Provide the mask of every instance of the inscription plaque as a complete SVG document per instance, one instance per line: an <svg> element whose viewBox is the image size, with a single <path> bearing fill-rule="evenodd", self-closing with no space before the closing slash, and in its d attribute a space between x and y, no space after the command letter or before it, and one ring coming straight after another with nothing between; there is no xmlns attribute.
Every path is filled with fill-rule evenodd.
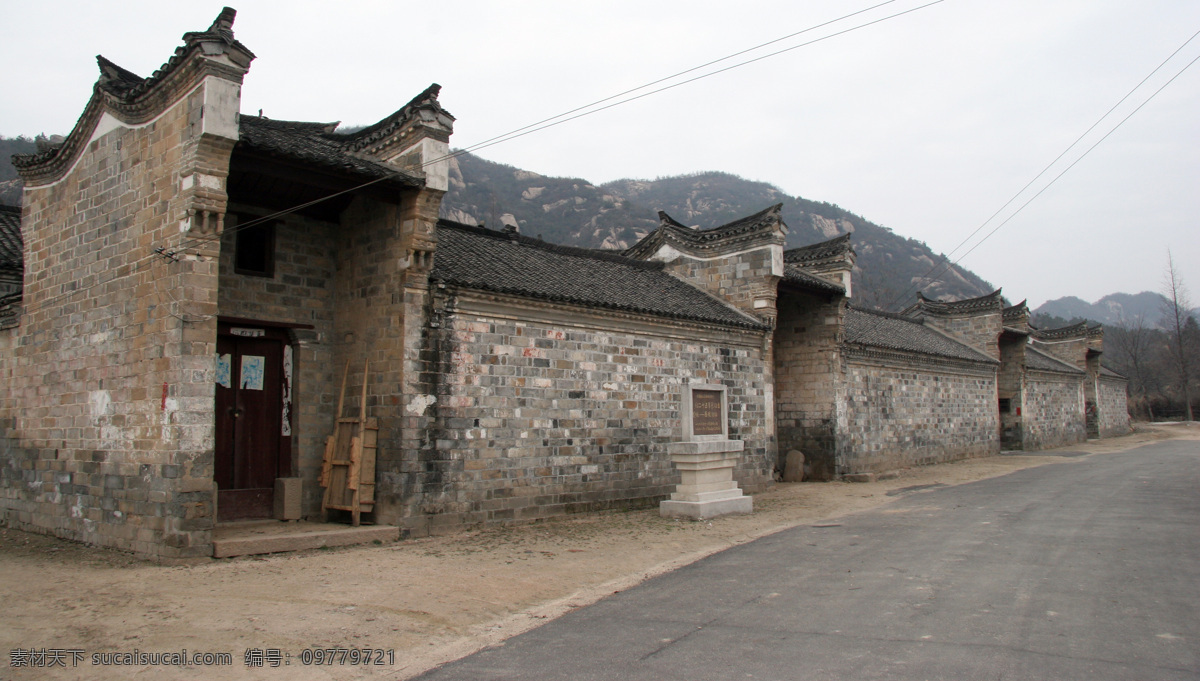
<svg viewBox="0 0 1200 681"><path fill-rule="evenodd" d="M715 390L692 390L692 431L694 435L723 435L722 392Z"/></svg>

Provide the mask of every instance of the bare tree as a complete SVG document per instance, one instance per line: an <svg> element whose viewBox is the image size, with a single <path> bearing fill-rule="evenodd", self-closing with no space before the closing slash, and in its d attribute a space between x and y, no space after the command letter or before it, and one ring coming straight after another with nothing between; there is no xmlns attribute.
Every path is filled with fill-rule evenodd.
<svg viewBox="0 0 1200 681"><path fill-rule="evenodd" d="M1110 326L1111 332L1106 340L1112 349L1113 359L1126 373L1132 384L1132 391L1138 399L1135 403L1144 408L1149 419L1153 422L1154 416L1153 407L1149 398L1149 391L1156 378L1150 366L1150 357L1154 341L1155 330L1147 326L1144 313L1140 313L1131 320L1122 315L1117 323Z"/></svg>
<svg viewBox="0 0 1200 681"><path fill-rule="evenodd" d="M1187 323L1192 308L1187 289L1178 271L1174 266L1172 255L1168 249L1168 268L1164 274L1163 293L1165 299L1163 325L1169 335L1172 354L1185 405L1185 413L1187 421L1194 420L1191 402L1189 348Z"/></svg>

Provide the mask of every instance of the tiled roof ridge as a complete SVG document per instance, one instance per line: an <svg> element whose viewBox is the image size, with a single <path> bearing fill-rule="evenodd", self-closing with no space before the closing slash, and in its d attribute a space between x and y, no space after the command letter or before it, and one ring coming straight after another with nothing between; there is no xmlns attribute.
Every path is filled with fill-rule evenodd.
<svg viewBox="0 0 1200 681"><path fill-rule="evenodd" d="M21 231L21 215L22 209L18 206L11 206L4 204L0 204L0 270L11 271L19 271L23 269L23 237Z"/></svg>
<svg viewBox="0 0 1200 681"><path fill-rule="evenodd" d="M345 144L348 149L359 151L387 138L398 128L412 117L413 112L422 107L430 108L453 119L454 118L438 101L441 87L438 83L433 83L393 113L379 121L360 130L345 136Z"/></svg>
<svg viewBox="0 0 1200 681"><path fill-rule="evenodd" d="M645 263L609 252L558 246L522 237L513 232L499 232L442 219L438 224L437 247L429 280L445 285L531 299L616 311L766 332L769 326L759 319L716 296L700 289L665 271L661 263Z"/></svg>
<svg viewBox="0 0 1200 681"><path fill-rule="evenodd" d="M177 68L187 54L203 42L215 39L246 52L250 59L254 58L253 53L233 37L232 27L237 14L235 9L225 6L206 30L187 32L183 34L184 45L179 46L170 58L148 77L140 78L133 73L98 55L101 71L101 77L97 85L126 99L133 99L148 90ZM119 87L115 81L126 83L132 87ZM113 70L105 70L105 64L109 65Z"/></svg>
<svg viewBox="0 0 1200 681"><path fill-rule="evenodd" d="M482 226L466 224L442 218L438 220L438 226L461 230L501 241L505 241L561 255L587 258L617 263L646 270L663 270L666 264L656 261L646 261L628 257L617 251L577 247L557 244L511 232L495 230Z"/></svg>
<svg viewBox="0 0 1200 681"><path fill-rule="evenodd" d="M76 156L91 134L92 126L105 111L116 111L129 122L144 122L156 114L166 96L157 87L178 73L184 73L183 66L189 56L197 52L209 53L204 44L219 42L233 49L225 51L235 65L208 59L202 69L224 74L239 81L255 55L233 37L232 26L237 12L225 6L206 31L184 33L184 45L177 47L172 56L148 77L143 78L98 54L97 59L100 75L93 87L93 94L70 132L62 143L38 153L13 155L11 161L28 185L35 178L42 180L53 178Z"/></svg>
<svg viewBox="0 0 1200 681"><path fill-rule="evenodd" d="M1042 339L1049 339L1058 340L1074 338L1082 338L1088 336L1090 326L1086 320L1074 324L1053 329L1034 329L1032 332L1035 338Z"/></svg>
<svg viewBox="0 0 1200 681"><path fill-rule="evenodd" d="M1027 298L1016 304L1003 308L1002 312L1007 316L1022 313L1020 312L1028 310L1027 303Z"/></svg>
<svg viewBox="0 0 1200 681"><path fill-rule="evenodd" d="M900 314L865 309L855 306L847 306L844 343L852 346L867 347L939 357L947 357L977 363L998 364L998 360L919 320ZM905 327L895 326L892 322L904 323Z"/></svg>
<svg viewBox="0 0 1200 681"><path fill-rule="evenodd" d="M731 237L748 238L740 235L748 235L775 222L782 224L781 213L783 203L777 203L753 214L716 227L700 230L686 226L671 217L664 211L658 211L660 226L623 252L633 257L650 254L668 240L680 245L685 245L700 248L711 248L715 242Z"/></svg>
<svg viewBox="0 0 1200 681"><path fill-rule="evenodd" d="M811 261L842 254L851 249L851 232L824 241L809 245L795 248L784 251L784 261L791 263Z"/></svg>
<svg viewBox="0 0 1200 681"><path fill-rule="evenodd" d="M1003 313L1002 289L999 288L992 292L978 297L955 301L944 301L931 299L924 296L922 292L917 292L918 302L906 309L905 312L916 311L942 315L967 313L992 310Z"/></svg>
<svg viewBox="0 0 1200 681"><path fill-rule="evenodd" d="M814 289L836 292L844 295L846 291L844 286L840 283L826 279L797 264L785 263L783 281L792 284Z"/></svg>
<svg viewBox="0 0 1200 681"><path fill-rule="evenodd" d="M408 186L423 186L424 179L369 155L353 153L346 148L342 136L335 133L337 123L277 120L259 116L239 114L238 121L240 134L236 149L312 164L357 177L374 179L389 178Z"/></svg>
<svg viewBox="0 0 1200 681"><path fill-rule="evenodd" d="M687 227L672 218L663 211L659 211L660 223L661 227L671 227L676 234L683 236L685 240L697 242L709 241L726 236L758 228L767 222L780 217L783 203L777 203L753 214L716 227L701 230Z"/></svg>
<svg viewBox="0 0 1200 681"><path fill-rule="evenodd" d="M319 122L282 120L248 114L238 114L239 121L250 119L252 124L284 130L294 130L314 133L333 134L340 122L325 123ZM336 141L336 135L330 139Z"/></svg>

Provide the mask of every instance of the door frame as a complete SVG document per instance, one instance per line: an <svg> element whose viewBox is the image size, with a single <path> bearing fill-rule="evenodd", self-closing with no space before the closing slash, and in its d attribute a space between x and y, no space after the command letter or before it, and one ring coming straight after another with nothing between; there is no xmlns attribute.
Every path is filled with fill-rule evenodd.
<svg viewBox="0 0 1200 681"><path fill-rule="evenodd" d="M222 338L252 338L280 344L278 366L281 394L291 399L286 414L288 428L285 435L280 421L281 431L278 435L278 447L274 463L275 478L290 477L294 467L293 439L295 420L295 342L290 330L300 325L284 324L251 319L218 317L218 344ZM217 522L269 518L273 516L274 498L274 478L269 486L240 489L217 489ZM218 475L219 458L217 454L223 435L220 431L221 421L217 407L218 394L214 393L214 483ZM291 372L290 380L283 369L290 354ZM282 411L286 403L282 398L278 407ZM234 329L245 331L238 334Z"/></svg>

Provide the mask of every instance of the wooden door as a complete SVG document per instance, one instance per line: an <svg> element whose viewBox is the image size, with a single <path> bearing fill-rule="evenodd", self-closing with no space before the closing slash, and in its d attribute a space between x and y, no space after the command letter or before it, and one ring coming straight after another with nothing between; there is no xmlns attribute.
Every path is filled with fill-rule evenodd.
<svg viewBox="0 0 1200 681"><path fill-rule="evenodd" d="M290 427L285 428L285 413L290 413L284 400L289 388L285 384L284 367L285 335L277 329L221 328L218 337L218 372L216 390L216 431L214 477L218 490L218 521L272 517L275 479L290 474Z"/></svg>

